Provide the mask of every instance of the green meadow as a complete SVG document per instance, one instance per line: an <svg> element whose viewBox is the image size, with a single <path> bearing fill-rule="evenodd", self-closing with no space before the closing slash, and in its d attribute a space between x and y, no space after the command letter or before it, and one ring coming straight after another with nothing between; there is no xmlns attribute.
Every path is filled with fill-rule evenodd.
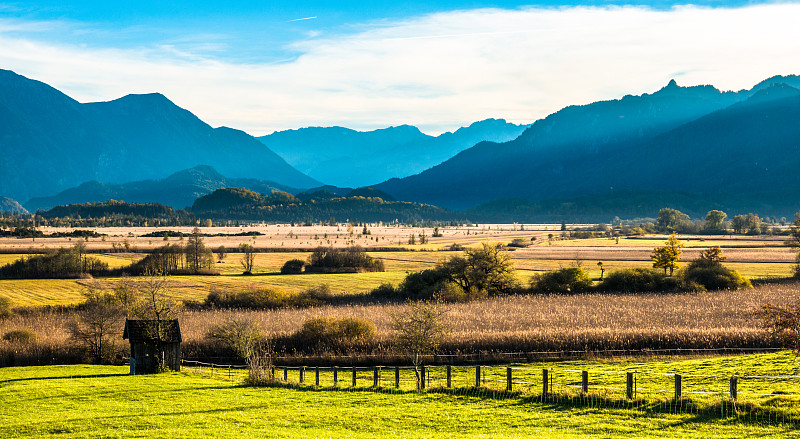
<svg viewBox="0 0 800 439"><path fill-rule="evenodd" d="M71 366L0 368L0 438L141 438L145 437L184 438L208 437L223 438L386 438L399 437L442 438L510 438L533 437L564 438L666 438L678 436L685 438L800 437L796 424L765 417L719 417L700 411L649 411L641 408L568 403L563 399L544 402L525 394L467 390L415 392L410 390L370 389L371 383L364 382L356 388L289 384L270 387L247 387L236 379L230 380L186 369L182 372L145 376L129 376L127 366ZM789 352L773 354L681 360L625 360L553 363L544 364L552 368L567 368L655 370L686 373L791 373L797 371L797 363ZM776 405L773 400L759 402L763 406ZM528 364L529 369L543 364Z"/></svg>

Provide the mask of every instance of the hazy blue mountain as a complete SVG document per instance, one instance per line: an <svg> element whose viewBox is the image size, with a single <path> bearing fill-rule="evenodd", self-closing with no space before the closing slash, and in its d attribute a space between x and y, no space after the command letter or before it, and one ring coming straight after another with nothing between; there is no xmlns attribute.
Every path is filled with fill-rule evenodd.
<svg viewBox="0 0 800 439"><path fill-rule="evenodd" d="M106 184L95 181L86 182L76 187L65 190L55 196L31 198L25 205L30 211L45 210L61 205L101 202L111 199L133 203L157 203L179 209L191 206L197 198L208 194L218 189L232 186L244 188L261 193L270 193L273 189L296 193L297 189L271 182L252 179L234 178L227 178L209 166L200 166L178 172L160 180L147 180L118 184Z"/></svg>
<svg viewBox="0 0 800 439"><path fill-rule="evenodd" d="M6 70L0 70L0 192L17 199L44 196L92 180L114 183L160 178L178 171L200 165L211 164L226 176L263 179L301 188L319 186L318 182L296 170L254 138L241 131L228 128L212 128L191 113L177 106L161 94L131 95L109 102L82 104L46 84L26 78Z"/></svg>
<svg viewBox="0 0 800 439"><path fill-rule="evenodd" d="M690 194L770 193L800 187L800 175L796 171L800 161L800 126L797 122L800 108L799 81L793 76L772 78L749 90L722 93L710 86L680 87L672 82L658 92L564 109L536 122L517 139L504 143L483 142L433 168L411 177L391 180L375 186L397 198L461 209L504 198L519 198L535 202L551 199L564 199L623 190L638 191L678 191Z"/></svg>
<svg viewBox="0 0 800 439"><path fill-rule="evenodd" d="M5 214L26 214L30 213L21 205L17 201L7 197L0 197L0 213Z"/></svg>
<svg viewBox="0 0 800 439"><path fill-rule="evenodd" d="M320 128L316 127L278 132L259 138L265 145L285 159L291 165L310 176L327 184L345 187L359 187L383 181L393 177L402 177L418 173L444 161L461 151L485 140L502 142L516 138L527 127L509 123L501 119L488 119L435 137L424 134L415 127L406 125L365 132L339 127Z"/></svg>

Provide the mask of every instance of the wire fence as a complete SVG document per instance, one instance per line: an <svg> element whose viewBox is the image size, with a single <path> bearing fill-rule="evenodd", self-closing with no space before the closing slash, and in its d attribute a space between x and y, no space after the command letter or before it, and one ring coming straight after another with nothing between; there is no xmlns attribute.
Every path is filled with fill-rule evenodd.
<svg viewBox="0 0 800 439"><path fill-rule="evenodd" d="M276 383L329 390L373 390L403 393L415 391L442 392L476 395L494 398L513 398L542 403L599 408L628 409L651 413L694 414L701 417L728 418L737 421L800 424L800 376L715 375L667 373L632 370L591 370L473 365L445 365L441 366L378 366L368 367L274 366L271 371ZM182 361L186 368L195 373L235 380L248 376L246 366L213 364L194 361Z"/></svg>

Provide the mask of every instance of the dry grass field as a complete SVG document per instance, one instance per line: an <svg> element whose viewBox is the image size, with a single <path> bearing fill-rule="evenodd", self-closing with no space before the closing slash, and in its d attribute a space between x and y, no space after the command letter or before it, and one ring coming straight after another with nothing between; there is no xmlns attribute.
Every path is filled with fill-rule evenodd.
<svg viewBox="0 0 800 439"><path fill-rule="evenodd" d="M240 243L251 243L261 252L256 254L254 276L241 276L240 253L230 252L221 263L214 264L221 276L177 276L172 278L173 294L182 300L203 300L212 289L274 287L294 293L326 283L335 294L355 294L367 292L385 282L397 284L410 272L431 268L438 262L458 253L448 250L451 245L474 246L486 241L509 244L514 238L532 245L511 252L520 280L525 284L535 273L580 264L594 280L600 278L597 262L602 261L607 272L626 267L652 267L650 256L652 248L663 244L664 236L607 238L577 239L561 239L560 225L484 225L440 228L441 237L433 238L434 228L367 225L370 235L361 235L363 228L353 226L351 234L345 224L337 226L311 226L269 225L238 227L203 227L200 232L211 234L232 234L257 231L265 235L253 237L225 236L203 238L206 246L213 249L223 246L234 252ZM784 238L777 236L754 237L744 236L680 236L685 245L683 261L695 259L703 249L713 245L722 246L727 264L749 278L785 277L791 275L796 253L784 244ZM355 244L374 250L371 255L384 261L386 273L279 275L280 267L289 259L307 259L314 247L329 245L343 247ZM147 238L140 236L167 228L98 228L96 232L108 235L82 242L110 267L123 267L143 257L142 251L169 243L182 244L186 238ZM77 303L90 280L84 279L61 280L0 280L0 296L10 298L16 307ZM0 264L7 264L23 256L19 252L71 246L81 241L75 238L46 238L30 239L0 238ZM408 245L408 237L413 234L418 241L422 232L429 238L428 244ZM100 285L111 286L117 279L101 279ZM190 234L190 227L168 229ZM52 228L42 231L49 233L69 230ZM124 251L126 240L130 250Z"/></svg>
<svg viewBox="0 0 800 439"><path fill-rule="evenodd" d="M787 284L760 286L754 289L693 294L641 294L637 295L591 294L565 296L539 295L493 298L483 301L445 305L444 320L450 331L442 347L445 352L596 350L664 348L762 347L775 345L775 341L751 313L763 304L789 304L800 300L800 283ZM280 337L290 335L298 330L307 319L317 316L359 317L374 322L377 332L376 340L363 347L369 353L380 353L391 346L393 335L391 315L403 309L403 304L372 304L263 311L188 311L181 316L181 324L188 357L192 357L206 343L205 336L212 326L221 324L228 318L234 316L254 319L270 334ZM33 329L40 336L36 343L44 352L69 345L65 325L71 317L66 313L46 312L17 316L0 322L0 332L23 328ZM11 349L9 342L0 341L0 349Z"/></svg>

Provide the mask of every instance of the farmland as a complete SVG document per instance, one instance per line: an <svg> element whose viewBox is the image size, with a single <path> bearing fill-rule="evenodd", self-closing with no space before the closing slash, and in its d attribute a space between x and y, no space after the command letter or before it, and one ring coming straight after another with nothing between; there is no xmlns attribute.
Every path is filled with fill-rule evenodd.
<svg viewBox="0 0 800 439"><path fill-rule="evenodd" d="M203 239L207 247L215 250L223 245L229 253L223 262L214 264L221 276L176 276L171 279L174 296L186 300L203 300L212 289L246 288L252 286L277 288L291 292L297 292L326 283L335 294L358 294L367 292L385 282L397 285L408 272L432 268L436 263L461 252L449 251L453 244L469 247L485 242L510 243L514 238L531 245L511 252L520 279L525 283L534 273L580 264L592 278L598 279L601 274L596 262L602 261L607 272L626 267L650 267L652 247L663 244L663 236L578 239L561 239L558 225L494 225L441 227L441 237L433 237L434 229L393 226L366 226L370 235L361 235L362 229L343 226L308 226L273 225L238 227L205 227L200 230L210 235L225 234L229 236L210 236ZM71 246L81 242L112 268L123 267L143 257L143 251L165 244L183 244L186 240L177 237L163 238L141 237L167 229L142 228L101 228L96 231L107 236L82 240L71 238L0 238L0 264L10 263L29 252ZM785 238L780 236L749 237L737 236L684 236L684 260L696 259L702 249L719 244L727 258L725 264L750 278L786 277L792 274L795 252L784 245ZM279 275L280 267L289 259L306 259L314 247L359 245L370 251L370 255L384 261L387 271L378 273ZM9 297L16 306L64 305L78 302L89 281L84 279L38 281L24 280L0 280L0 296ZM238 246L247 242L257 249L253 276L242 276ZM117 279L99 279L100 285L112 285ZM230 236L245 232L264 233L258 236ZM189 234L192 228L168 229ZM413 234L418 244L411 245L407 242ZM425 234L427 243L419 244L420 234ZM43 231L49 233L68 230L52 228Z"/></svg>

